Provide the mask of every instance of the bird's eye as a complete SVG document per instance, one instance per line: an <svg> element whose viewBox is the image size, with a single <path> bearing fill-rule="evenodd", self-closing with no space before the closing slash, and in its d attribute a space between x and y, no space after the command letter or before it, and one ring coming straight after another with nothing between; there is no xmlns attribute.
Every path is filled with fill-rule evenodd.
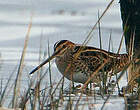
<svg viewBox="0 0 140 110"><path fill-rule="evenodd" d="M65 48L66 46L67 45L63 45L62 48Z"/></svg>
<svg viewBox="0 0 140 110"><path fill-rule="evenodd" d="M54 51L56 51L56 48L60 46L61 48L65 48L67 46L63 44L68 41L66 40L62 40L57 42L54 44ZM62 45L63 45L63 46L62 47Z"/></svg>

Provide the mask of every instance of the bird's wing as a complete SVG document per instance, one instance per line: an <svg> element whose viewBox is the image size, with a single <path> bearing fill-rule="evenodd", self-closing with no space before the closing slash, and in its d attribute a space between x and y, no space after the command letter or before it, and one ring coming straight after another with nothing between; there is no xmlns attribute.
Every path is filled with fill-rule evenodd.
<svg viewBox="0 0 140 110"><path fill-rule="evenodd" d="M99 68L104 62L105 64L105 60L108 58L106 52L107 51L103 51L99 49L92 47L87 47L89 46L83 47L83 50L81 46L77 46L76 48L75 46L75 54L78 54L74 56L76 56L79 61L80 59L82 63L87 66L90 70L94 72L97 68Z"/></svg>

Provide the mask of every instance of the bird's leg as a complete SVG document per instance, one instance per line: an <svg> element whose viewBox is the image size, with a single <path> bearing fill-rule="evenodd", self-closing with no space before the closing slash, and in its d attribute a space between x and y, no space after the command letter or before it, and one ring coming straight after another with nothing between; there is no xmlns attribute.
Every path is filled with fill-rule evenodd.
<svg viewBox="0 0 140 110"><path fill-rule="evenodd" d="M90 91L89 90L88 86L90 83L86 85L86 91ZM91 85L90 84L90 86L91 86Z"/></svg>
<svg viewBox="0 0 140 110"><path fill-rule="evenodd" d="M93 94L92 93L92 83L91 82L85 85L85 87L84 92L83 90L84 94L89 95ZM88 87L89 85L90 87L91 88Z"/></svg>
<svg viewBox="0 0 140 110"><path fill-rule="evenodd" d="M75 88L73 80L72 83L72 91L70 92L74 93L75 92Z"/></svg>
<svg viewBox="0 0 140 110"><path fill-rule="evenodd" d="M74 86L74 82L72 80L72 86L73 90L75 87Z"/></svg>
<svg viewBox="0 0 140 110"><path fill-rule="evenodd" d="M90 87L90 91L92 91L92 83L91 82L89 83Z"/></svg>

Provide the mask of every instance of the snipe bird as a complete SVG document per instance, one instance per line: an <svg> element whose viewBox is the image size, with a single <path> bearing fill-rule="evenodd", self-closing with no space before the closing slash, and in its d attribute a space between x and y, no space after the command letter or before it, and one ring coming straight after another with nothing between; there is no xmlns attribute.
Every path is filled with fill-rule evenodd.
<svg viewBox="0 0 140 110"><path fill-rule="evenodd" d="M100 73L104 71L104 72L113 73L117 73L123 70L123 69L128 63L129 59L127 54L117 54L109 52L104 50L89 46L83 46L72 42L67 40L62 40L57 42L56 42L54 46L54 53L47 59L29 73L32 74L36 71L41 67L47 63L54 58L55 58L55 62L59 71L68 79L73 81L74 82L82 83L84 84L86 82L93 72L95 72L106 60L107 62L99 72ZM96 80L96 77L92 79L92 81Z"/></svg>

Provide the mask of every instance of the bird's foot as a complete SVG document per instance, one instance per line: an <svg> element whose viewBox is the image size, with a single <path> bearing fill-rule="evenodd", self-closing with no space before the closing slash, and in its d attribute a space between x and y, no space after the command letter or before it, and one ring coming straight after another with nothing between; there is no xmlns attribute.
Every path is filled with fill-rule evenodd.
<svg viewBox="0 0 140 110"><path fill-rule="evenodd" d="M75 86L73 85L72 87L70 86L64 89L64 93L69 94L74 94L78 93L79 89L80 91L81 85L80 84Z"/></svg>

